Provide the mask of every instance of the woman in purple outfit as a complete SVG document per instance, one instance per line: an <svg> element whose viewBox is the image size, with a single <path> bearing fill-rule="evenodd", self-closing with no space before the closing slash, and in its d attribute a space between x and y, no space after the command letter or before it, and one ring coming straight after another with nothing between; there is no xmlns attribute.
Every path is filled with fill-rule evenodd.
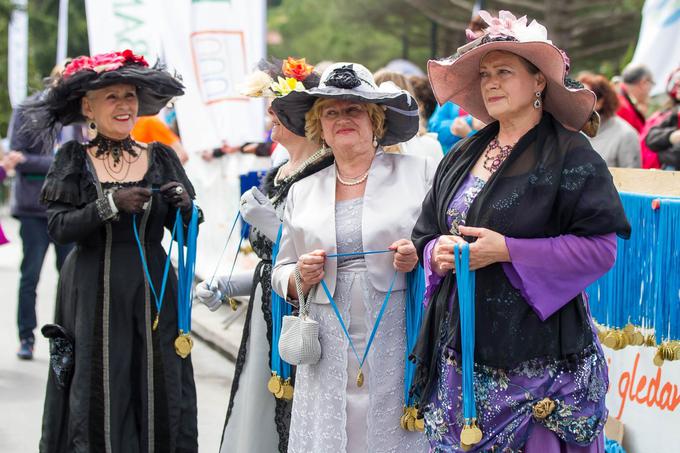
<svg viewBox="0 0 680 453"><path fill-rule="evenodd" d="M489 126L457 145L440 164L412 236L427 273L427 309L416 349L417 372L413 389L425 418L425 427L433 452L465 451L524 452L604 452L602 429L606 420L607 365L593 328L583 290L614 265L617 235L627 239L631 231L607 166L579 131L596 128L595 95L567 78L568 66L566 55L548 41L545 27L503 11L497 19L482 11L480 15L490 26L483 36L461 48L451 59L429 62L429 76L438 101L455 103ZM453 244L470 241L470 268L476 271L474 365L477 423L484 435L481 441L473 446L461 446L460 433L463 426L461 379L461 339Z"/></svg>

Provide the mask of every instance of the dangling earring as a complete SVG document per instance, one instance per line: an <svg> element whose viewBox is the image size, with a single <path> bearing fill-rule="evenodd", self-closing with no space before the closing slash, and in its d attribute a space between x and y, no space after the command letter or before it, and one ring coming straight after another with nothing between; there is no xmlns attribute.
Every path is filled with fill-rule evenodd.
<svg viewBox="0 0 680 453"><path fill-rule="evenodd" d="M322 148L325 153L327 149L327 145L324 139L322 137Z"/></svg>
<svg viewBox="0 0 680 453"><path fill-rule="evenodd" d="M377 137L374 134L373 138L372 145L374 148L377 148L378 144Z"/></svg>
<svg viewBox="0 0 680 453"><path fill-rule="evenodd" d="M538 90L535 94L536 98L533 104L533 107L536 109L540 109L542 105L542 103L541 99L542 93L539 91Z"/></svg>
<svg viewBox="0 0 680 453"><path fill-rule="evenodd" d="M98 133L96 124L93 120L88 123L88 130L87 134L90 141L94 139L97 135L97 133Z"/></svg>

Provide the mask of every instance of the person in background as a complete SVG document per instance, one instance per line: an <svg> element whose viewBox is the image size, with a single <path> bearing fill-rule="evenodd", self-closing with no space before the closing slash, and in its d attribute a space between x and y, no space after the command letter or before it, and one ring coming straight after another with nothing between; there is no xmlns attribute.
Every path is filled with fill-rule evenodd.
<svg viewBox="0 0 680 453"><path fill-rule="evenodd" d="M132 138L140 142L148 144L154 142L160 142L173 149L184 166L190 157L181 143L180 138L156 115L150 116L140 116L131 133Z"/></svg>
<svg viewBox="0 0 680 453"><path fill-rule="evenodd" d="M637 131L628 123L616 114L619 104L617 93L606 77L596 74L584 73L577 78L587 88L594 92L597 98L595 109L600 116L601 122L599 130L596 136L589 139L593 147L603 158L609 167L640 168L640 145Z"/></svg>
<svg viewBox="0 0 680 453"><path fill-rule="evenodd" d="M437 103L433 93L427 76L412 76L407 79L411 84L413 88L413 93L419 105L419 111L421 123L420 125L421 129L427 129L427 123L437 107Z"/></svg>
<svg viewBox="0 0 680 453"><path fill-rule="evenodd" d="M10 121L10 150L4 158L4 165L15 170L10 203L11 215L19 220L20 226L19 232L22 243L22 256L18 299L17 322L20 346L16 356L23 360L32 360L35 341L34 331L37 325L36 306L37 288L45 256L50 244L54 245L56 256L56 267L59 272L72 247L71 244L57 244L48 235L46 208L40 202L40 192L51 164L55 156L54 144L55 137L37 137L24 127L29 120L25 115L23 106L19 106L12 113ZM28 97L27 102L36 101L45 95L45 90Z"/></svg>
<svg viewBox="0 0 680 453"><path fill-rule="evenodd" d="M667 82L666 90L669 97L669 103L664 110L659 115L659 122L649 129L649 131L645 138L645 143L651 151L657 153L659 161L664 169L673 170L680 170L680 120L679 116L680 108L680 67L677 67L670 75Z"/></svg>
<svg viewBox="0 0 680 453"><path fill-rule="evenodd" d="M641 133L645 125L650 92L655 84L652 73L646 66L639 64L629 64L623 71L621 75L621 81L619 84L619 99L620 105L617 111L617 115L624 119L636 129L638 133Z"/></svg>
<svg viewBox="0 0 680 453"><path fill-rule="evenodd" d="M386 152L394 152L392 151L426 157L432 160L434 164L438 164L443 157L443 153L442 148L436 137L436 134L427 132L423 125L422 108L419 107L420 127L416 136L405 142L384 148ZM399 73L385 69L381 69L374 74L375 83L381 85L386 82L391 82L399 88L409 92L415 99L415 95L413 87L407 78Z"/></svg>

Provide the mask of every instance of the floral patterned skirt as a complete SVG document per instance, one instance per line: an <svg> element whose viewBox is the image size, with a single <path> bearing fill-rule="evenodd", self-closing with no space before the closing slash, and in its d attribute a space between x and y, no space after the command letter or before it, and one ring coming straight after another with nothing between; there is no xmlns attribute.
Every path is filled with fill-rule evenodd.
<svg viewBox="0 0 680 453"><path fill-rule="evenodd" d="M605 399L608 383L607 364L596 337L594 343L571 360L552 361L534 360L524 362L511 370L502 370L476 364L474 383L478 423L485 437L471 451L517 452L522 451L537 424L551 431L562 441L575 446L587 446L598 440L607 418ZM431 444L432 452L462 452L459 435L463 426L461 361L458 353L447 348L441 352L438 365L439 377L437 386L425 407L426 434Z"/></svg>

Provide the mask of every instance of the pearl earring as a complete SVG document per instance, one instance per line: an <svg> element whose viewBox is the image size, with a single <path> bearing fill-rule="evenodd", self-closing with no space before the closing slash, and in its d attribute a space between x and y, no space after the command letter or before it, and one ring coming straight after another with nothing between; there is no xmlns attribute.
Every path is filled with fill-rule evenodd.
<svg viewBox="0 0 680 453"><path fill-rule="evenodd" d="M373 138L372 145L375 149L378 145L377 137L374 134Z"/></svg>

